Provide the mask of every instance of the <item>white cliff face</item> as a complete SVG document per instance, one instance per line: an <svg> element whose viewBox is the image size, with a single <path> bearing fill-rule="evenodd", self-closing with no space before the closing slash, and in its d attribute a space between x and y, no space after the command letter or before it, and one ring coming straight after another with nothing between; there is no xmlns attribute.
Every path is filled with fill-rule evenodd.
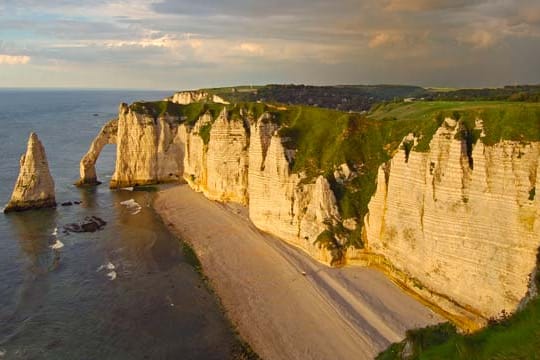
<svg viewBox="0 0 540 360"><path fill-rule="evenodd" d="M446 125L438 130L430 144L430 151L426 153L411 152L406 163L404 150L398 151L390 162L379 169L377 190L369 205L369 213L365 219L365 237L368 252L381 255L416 284L411 289L419 293L432 292L444 310L461 317L465 311L475 315L468 320L480 324L487 318L498 316L502 310L513 312L527 292L530 275L536 265L536 253L540 244L540 201L534 193L539 187L540 144L503 141L493 146L486 146L480 141L473 147L471 161L466 153L466 146L454 137L458 130L455 122L447 118Z"/></svg>
<svg viewBox="0 0 540 360"><path fill-rule="evenodd" d="M203 139L198 133L206 126L211 126L213 120L211 114L208 112L202 115L191 129L185 125L181 125L179 131L180 137L185 144L184 167L184 178L192 188L200 192L205 190L207 181L207 168L206 164L207 155L206 146Z"/></svg>
<svg viewBox="0 0 540 360"><path fill-rule="evenodd" d="M230 119L225 109L214 122L209 113L202 115L191 130L182 124L179 130L179 136L185 144L184 177L190 186L197 191L203 192L207 198L220 201L232 201L248 205L250 218L257 227L280 237L306 251L316 258L324 262L331 263L334 257L328 250L316 242L318 235L328 228L327 222L335 222L339 217L335 198L326 179L321 176L312 184L300 184L302 177L289 171L290 151L284 148L280 137L274 134L278 127L271 120L271 114L265 114L257 121L252 121L250 136L246 130L249 117L246 113L244 119ZM200 134L201 130L210 125L209 140L205 145Z"/></svg>
<svg viewBox="0 0 540 360"><path fill-rule="evenodd" d="M178 134L178 119L164 114L157 119L149 115L133 112L127 105L122 104L119 109L117 141L117 154L115 171L110 184L111 188L160 183L180 180L183 170L182 163L183 147L182 141Z"/></svg>
<svg viewBox="0 0 540 360"><path fill-rule="evenodd" d="M96 185L100 183L97 178L95 164L104 146L108 144L117 144L118 119L113 119L106 123L102 128L97 136L92 142L89 149L80 162L80 180L75 184L79 186L88 185Z"/></svg>
<svg viewBox="0 0 540 360"><path fill-rule="evenodd" d="M20 172L13 191L12 197L3 212L18 211L39 208L56 206L54 182L50 173L44 148L38 137L35 133L31 133L27 145L26 153L22 155L20 162Z"/></svg>
<svg viewBox="0 0 540 360"><path fill-rule="evenodd" d="M248 197L247 190L248 168L248 143L249 138L242 120L233 120L229 119L228 114L224 110L212 125L210 132L210 137L207 149L207 174L206 189L205 193L209 198L222 201L232 201L244 204L247 204Z"/></svg>
<svg viewBox="0 0 540 360"><path fill-rule="evenodd" d="M463 328L475 329L503 311L513 312L527 293L530 275L536 264L536 253L540 243L540 200L536 193L540 186L540 143L503 141L493 146L486 146L480 140L471 148L456 137L460 124L448 118L431 140L429 152L408 151L417 141L412 134L404 139L403 146L390 161L379 168L376 191L369 204L369 212L364 219L341 219L330 184L322 175L309 181L301 174L293 173L290 168L296 152L286 148L270 113L265 113L256 121L244 113L241 119L231 119L225 108L215 121L209 111L192 126L178 123L177 119L166 116L158 118L132 112L125 104L120 109L116 140L118 144L116 171L110 186L127 186L177 180L183 175L191 187L212 199L247 204L251 221L260 229L275 235L305 251L322 262L335 264L337 260L379 267L404 286L438 307ZM363 220L364 250L347 247L346 231L357 229ZM359 175L344 163L333 172L336 180L343 183ZM333 234L333 244L340 248L339 253L317 240L327 229ZM113 136L103 135L91 147L90 158Z"/></svg>
<svg viewBox="0 0 540 360"><path fill-rule="evenodd" d="M221 97L217 95L213 95L212 98L212 102L222 104L229 104L231 103L225 100Z"/></svg>
<svg viewBox="0 0 540 360"><path fill-rule="evenodd" d="M317 178L315 184L301 184L301 175L290 173L289 164L290 152L283 146L281 137L274 135L277 128L270 120L266 114L251 127L251 135L249 157L249 174L248 183L249 205L249 216L253 223L260 229L273 234L302 249L322 262L330 263L334 260L332 254L327 249L316 243L317 238L323 231L328 229L327 221L331 223L339 218L335 197L326 179L321 176Z"/></svg>
<svg viewBox="0 0 540 360"><path fill-rule="evenodd" d="M249 136L241 119L230 119L225 108L214 122L210 113L203 114L190 131L184 125L181 130L186 146L186 154L184 160L184 177L191 187L202 192L210 199L221 201L231 201L246 204L248 200L247 187L248 153ZM208 144L204 143L201 133L207 126L211 126L208 137Z"/></svg>
<svg viewBox="0 0 540 360"><path fill-rule="evenodd" d="M192 103L204 101L209 99L209 94L205 92L199 91L181 91L183 92L178 92L173 95L171 99L172 102L184 105L190 104Z"/></svg>

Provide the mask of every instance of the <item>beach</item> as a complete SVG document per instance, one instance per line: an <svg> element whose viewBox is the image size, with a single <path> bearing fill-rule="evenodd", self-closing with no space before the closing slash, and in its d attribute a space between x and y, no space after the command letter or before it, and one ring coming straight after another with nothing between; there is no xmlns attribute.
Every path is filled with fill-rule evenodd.
<svg viewBox="0 0 540 360"><path fill-rule="evenodd" d="M224 204L208 200L185 185L180 185L159 192L154 203L155 208L171 231L192 246L212 287L219 297L228 316L241 335L263 359L371 359L391 343L402 340L406 330L440 322L445 320L405 293L378 271L367 268L352 266L331 268L312 259L303 252L268 234L261 232L248 220L246 208L233 204Z"/></svg>

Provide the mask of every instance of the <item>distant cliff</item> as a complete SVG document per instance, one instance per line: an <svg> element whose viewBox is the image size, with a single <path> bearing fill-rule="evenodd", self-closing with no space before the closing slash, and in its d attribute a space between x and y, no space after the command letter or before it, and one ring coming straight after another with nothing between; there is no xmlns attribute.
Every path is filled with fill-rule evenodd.
<svg viewBox="0 0 540 360"><path fill-rule="evenodd" d="M260 229L273 234L302 249L318 260L333 265L348 263L379 267L402 286L433 305L464 328L474 330L503 311L512 312L528 294L540 240L540 202L536 193L539 183L540 135L535 127L540 118L540 111L536 105L495 104L485 105L453 103L391 104L366 116L306 107L282 107L251 103L231 105L216 104L206 99L185 105L169 101L120 106L116 142L118 146L116 168L110 187L120 187L174 181L184 178L192 188L215 200L247 204L251 221ZM192 94L189 102L200 98Z"/></svg>

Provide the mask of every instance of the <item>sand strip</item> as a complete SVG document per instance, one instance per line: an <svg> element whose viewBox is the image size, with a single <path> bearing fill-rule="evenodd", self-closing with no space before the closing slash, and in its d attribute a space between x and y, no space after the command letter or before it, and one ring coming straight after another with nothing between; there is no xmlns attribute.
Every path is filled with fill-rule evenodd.
<svg viewBox="0 0 540 360"><path fill-rule="evenodd" d="M230 318L237 327L241 335L263 359L370 359L390 344L403 338L406 329L443 321L439 316L403 292L383 275L375 270L357 267L331 268L317 262L300 251L273 237L258 230L243 214L239 206L228 206L207 200L204 196L191 190L186 184L160 192L154 204L157 211L173 232L192 245L203 266L203 270L220 298Z"/></svg>

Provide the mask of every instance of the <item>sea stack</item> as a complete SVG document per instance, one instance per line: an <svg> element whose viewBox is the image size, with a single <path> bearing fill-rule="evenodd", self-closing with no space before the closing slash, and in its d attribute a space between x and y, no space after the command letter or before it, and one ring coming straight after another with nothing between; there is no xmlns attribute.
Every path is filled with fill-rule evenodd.
<svg viewBox="0 0 540 360"><path fill-rule="evenodd" d="M54 182L50 173L44 147L35 133L31 133L28 141L26 153L22 155L20 162L20 172L12 194L11 199L4 210L4 212L19 211L56 206Z"/></svg>

